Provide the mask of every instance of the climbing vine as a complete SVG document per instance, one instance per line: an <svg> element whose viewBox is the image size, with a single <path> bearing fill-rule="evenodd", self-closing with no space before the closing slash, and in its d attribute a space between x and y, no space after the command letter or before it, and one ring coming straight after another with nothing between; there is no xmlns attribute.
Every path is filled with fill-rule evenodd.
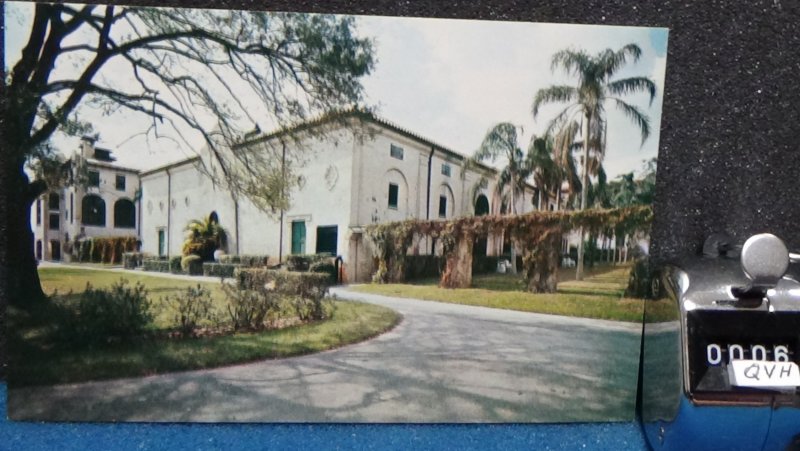
<svg viewBox="0 0 800 451"><path fill-rule="evenodd" d="M571 230L582 228L588 233L601 233L612 228L619 233L628 234L649 229L652 218L652 210L648 205L614 209L594 209L579 211L561 211L557 212L537 211L520 215L491 215L463 217L447 221L435 220L411 220L371 225L365 231L377 250L378 269L372 280L379 283L404 283L406 258L415 238L430 237L441 241L446 264L440 283L444 288L469 287L471 279L472 244L476 238L492 235L511 234L523 249L523 268L526 285L530 292L551 292L556 290L558 260L561 236Z"/></svg>

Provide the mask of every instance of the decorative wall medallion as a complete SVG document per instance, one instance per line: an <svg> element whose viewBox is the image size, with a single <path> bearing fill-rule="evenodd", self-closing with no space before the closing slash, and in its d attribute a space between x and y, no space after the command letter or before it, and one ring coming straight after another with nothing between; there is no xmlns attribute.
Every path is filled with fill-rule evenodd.
<svg viewBox="0 0 800 451"><path fill-rule="evenodd" d="M334 165L330 165L327 169L324 176L326 185L329 191L335 187L338 180L338 171Z"/></svg>

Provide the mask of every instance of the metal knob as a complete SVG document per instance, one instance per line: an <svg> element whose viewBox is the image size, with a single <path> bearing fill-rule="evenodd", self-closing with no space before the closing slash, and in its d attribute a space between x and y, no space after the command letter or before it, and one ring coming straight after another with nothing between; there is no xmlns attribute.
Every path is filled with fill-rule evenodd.
<svg viewBox="0 0 800 451"><path fill-rule="evenodd" d="M774 235L766 233L752 236L744 244L741 251L741 265L745 274L752 282L752 288L773 288L787 271L789 263L789 252L782 240Z"/></svg>

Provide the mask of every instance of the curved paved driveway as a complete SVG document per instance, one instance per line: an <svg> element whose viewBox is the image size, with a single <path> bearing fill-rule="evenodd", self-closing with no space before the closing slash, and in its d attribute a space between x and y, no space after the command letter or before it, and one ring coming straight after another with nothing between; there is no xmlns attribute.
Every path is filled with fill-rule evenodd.
<svg viewBox="0 0 800 451"><path fill-rule="evenodd" d="M349 422L553 422L633 419L641 325L561 317L361 294L337 287L333 292L339 296L388 306L404 314L404 320L393 330L372 340L319 354L213 369L140 378L14 390L8 389L8 414L15 419L100 421Z"/></svg>

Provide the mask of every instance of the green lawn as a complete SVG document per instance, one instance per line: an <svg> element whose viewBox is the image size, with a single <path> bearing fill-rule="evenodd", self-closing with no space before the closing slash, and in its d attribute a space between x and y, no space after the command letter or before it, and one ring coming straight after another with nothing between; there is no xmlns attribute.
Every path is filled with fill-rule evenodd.
<svg viewBox="0 0 800 451"><path fill-rule="evenodd" d="M144 338L134 342L75 349L65 347L51 339L48 334L48 310L52 308L47 305L26 311L8 307L8 321L10 361L8 382L10 386L39 385L138 376L177 371L215 367L264 359L271 359L317 352L364 340L389 330L401 321L401 316L390 309L362 303L335 301L335 310L331 318L324 321L281 329L254 333L240 333L223 336L184 339ZM107 286L120 279L120 274L106 271L53 268L42 268L40 274L45 292L52 293L54 289L61 293L82 291L89 279L94 287ZM139 281L146 285L152 298L176 293L188 286L195 286L196 282L168 279L151 276L126 274L125 278L132 282ZM168 314L161 312L156 317L154 328L169 327ZM211 291L216 303L222 302L222 294L217 284L206 284Z"/></svg>
<svg viewBox="0 0 800 451"><path fill-rule="evenodd" d="M500 274L476 275L473 279L473 287L468 289L445 289L437 287L438 281L430 279L407 284L375 284L356 286L351 289L361 292L469 305L570 316L637 322L642 322L643 300L623 298L624 290L628 280L629 266L594 267L585 279L579 282L574 280L574 269L562 270L559 275L558 292L553 294L534 294L523 291L523 282L519 276Z"/></svg>

